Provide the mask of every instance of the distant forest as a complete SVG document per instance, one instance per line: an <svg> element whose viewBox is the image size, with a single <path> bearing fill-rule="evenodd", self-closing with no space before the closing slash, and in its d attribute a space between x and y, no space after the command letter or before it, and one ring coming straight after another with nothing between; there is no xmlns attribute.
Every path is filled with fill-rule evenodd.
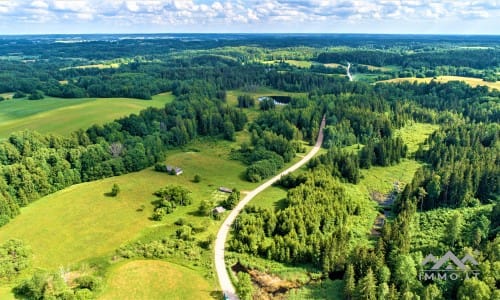
<svg viewBox="0 0 500 300"><path fill-rule="evenodd" d="M14 98L42 101L45 96L68 98L97 97L129 97L147 100L157 93L172 92L176 99L161 108L150 108L109 123L79 130L66 137L27 131L13 133L0 143L0 226L19 214L21 208L44 196L74 184L141 170L163 161L168 150L183 147L200 136L234 141L236 132L246 130L249 138L230 156L246 165L245 179L255 183L270 177L304 150L303 141L313 144L318 134L321 118L326 117L324 153L311 160L303 174L284 176L278 184L288 190L281 209L246 208L239 217L228 245L230 250L288 264L312 266L327 278L343 280L343 296L347 299L473 299L474 295L486 295L478 299L494 299L499 295L498 261L500 206L500 91L483 86L474 87L459 81L444 83L430 82L372 83L361 80L349 81L340 68L333 72L327 63L367 65L372 67L397 66L397 70L381 70L377 76L395 77L469 74L487 81L497 81L500 58L499 37L319 35L182 35L167 39L154 36L70 36L0 37L0 93L12 93ZM422 164L412 179L396 197L392 210L393 215L374 240L352 234L353 220L364 213L359 200L349 196L344 185L360 183L362 170L397 165L406 159L413 159ZM445 248L462 254L474 247L482 251L479 261L484 268L479 279L463 283L418 281L416 276L423 253L438 252ZM261 87L303 94L291 96L287 104L279 107L272 102L257 103L250 95L240 95L235 106L227 102L228 91L237 90L248 94ZM440 126L414 153L410 152L397 130L418 122ZM414 238L420 229L438 225L438 218L447 228L450 236L433 244L424 238ZM457 213L452 216L435 216L434 212L447 208ZM311 63L310 67L293 65L292 60Z"/></svg>

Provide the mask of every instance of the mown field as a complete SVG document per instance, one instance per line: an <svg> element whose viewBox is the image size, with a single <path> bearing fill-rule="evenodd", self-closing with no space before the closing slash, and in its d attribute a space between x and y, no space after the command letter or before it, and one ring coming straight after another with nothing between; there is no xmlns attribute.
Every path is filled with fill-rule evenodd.
<svg viewBox="0 0 500 300"><path fill-rule="evenodd" d="M162 107L168 102L173 100L171 93L166 93L154 96L152 100L142 100L122 98L97 99L93 98L71 99L66 99L47 97L41 100L12 99L0 102L0 138L6 138L13 132L28 129L36 130L43 133L54 133L64 135L68 135L72 132L82 128L87 128L94 124L102 124L133 113L137 113L142 110L150 106L157 107Z"/></svg>
<svg viewBox="0 0 500 300"><path fill-rule="evenodd" d="M142 260L123 263L112 270L108 281L106 289L98 299L105 300L113 300L117 299L126 300L146 299L151 300L161 300L166 299L179 300L190 299L194 300L199 299L211 299L212 288L205 279L194 271L188 268L174 264L162 261Z"/></svg>
<svg viewBox="0 0 500 300"><path fill-rule="evenodd" d="M409 77L411 78L398 78L382 81L379 82L402 82L406 81L422 83L428 83L433 80L441 83L445 83L451 81L462 81L474 87L479 86L486 86L491 89L495 89L500 90L500 81L494 82L488 82L478 78L469 77L453 76L437 76L435 80L431 77L421 78Z"/></svg>

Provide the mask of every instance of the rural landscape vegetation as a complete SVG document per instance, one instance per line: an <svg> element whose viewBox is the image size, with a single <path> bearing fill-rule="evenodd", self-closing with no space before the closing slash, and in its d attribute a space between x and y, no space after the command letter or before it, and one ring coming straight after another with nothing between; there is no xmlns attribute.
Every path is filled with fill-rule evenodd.
<svg viewBox="0 0 500 300"><path fill-rule="evenodd" d="M0 299L310 299L500 299L500 81L500 40L498 36L313 34L175 34L95 35L0 36ZM445 256L450 250L457 258L472 257L460 274L477 274L453 280L427 276L424 258ZM222 243L224 254L220 257L215 246L224 221L248 194L253 197L234 218ZM221 286L215 260L220 258L234 290ZM301 167L277 178L273 184L257 194L255 189L299 162ZM455 270L453 263L444 265L443 270Z"/></svg>

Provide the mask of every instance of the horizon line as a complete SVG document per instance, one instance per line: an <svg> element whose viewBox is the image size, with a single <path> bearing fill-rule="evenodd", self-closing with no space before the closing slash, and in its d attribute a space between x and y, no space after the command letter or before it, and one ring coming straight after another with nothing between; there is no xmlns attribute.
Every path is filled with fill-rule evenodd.
<svg viewBox="0 0 500 300"><path fill-rule="evenodd" d="M176 35L182 34L195 35L208 35L212 34L227 35L391 35L396 36L401 35L424 36L500 36L500 33L496 34L484 33L380 33L358 32L281 32L114 32L88 32L86 33L2 33L0 36L26 36L31 35L35 36L52 35L169 35L167 34Z"/></svg>

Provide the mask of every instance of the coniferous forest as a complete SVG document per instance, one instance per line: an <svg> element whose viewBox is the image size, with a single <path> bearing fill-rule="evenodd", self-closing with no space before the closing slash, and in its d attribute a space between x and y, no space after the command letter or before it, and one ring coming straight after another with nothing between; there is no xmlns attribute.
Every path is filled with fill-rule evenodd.
<svg viewBox="0 0 500 300"><path fill-rule="evenodd" d="M166 176L164 187L155 191L151 207L140 206L149 216L148 222L168 227L172 233L152 232L140 239L124 240L103 258L85 261L93 271L74 280L62 280L55 269L39 270L28 242L21 235L0 241L0 286L6 286L20 299L97 299L105 290L109 271L115 260L154 259L194 267L215 283L213 262L202 260L211 256L215 233L185 219L204 220L217 228L228 213L213 212L218 205L229 211L250 191L305 155L317 141L323 116L326 121L321 151L302 168L279 179L272 188L281 196L264 193L259 203L250 202L237 217L226 244L227 259L240 299L453 299L500 299L500 90L494 86L500 78L500 48L497 36L446 36L268 35L173 35L169 39L154 35L139 40L129 36L85 36L85 40L69 43L57 42L65 36L0 36L0 129L5 123L2 107L19 104L35 107L50 99L69 101L87 98L109 98L126 103L128 97L148 102L156 95L168 93L174 98L161 107L151 107L120 118L93 125L63 135L30 130L16 131L0 139L0 233L40 199L73 186L155 168ZM170 175L166 161L177 153L205 151L199 144L228 147L227 154L216 157L240 167L238 181L225 177L227 182L243 182L246 187L232 186L223 200L216 202L197 196L200 191L168 182L180 176ZM475 272L476 276L454 280L435 279L425 272L431 266L424 263L429 254L442 258L449 250L460 260L468 255L476 259L458 274ZM258 276L261 272L288 282L288 287L273 292ZM187 169L195 175L189 184L200 186L212 179ZM113 185L112 199L131 192ZM212 165L214 175L226 176L221 165ZM459 76L463 80L438 81L439 76ZM397 171L410 180L393 180ZM469 78L482 80L478 86L468 83ZM348 63L355 80L345 75ZM185 214L174 222L166 216ZM433 129L423 134L417 130L424 127Z"/></svg>

